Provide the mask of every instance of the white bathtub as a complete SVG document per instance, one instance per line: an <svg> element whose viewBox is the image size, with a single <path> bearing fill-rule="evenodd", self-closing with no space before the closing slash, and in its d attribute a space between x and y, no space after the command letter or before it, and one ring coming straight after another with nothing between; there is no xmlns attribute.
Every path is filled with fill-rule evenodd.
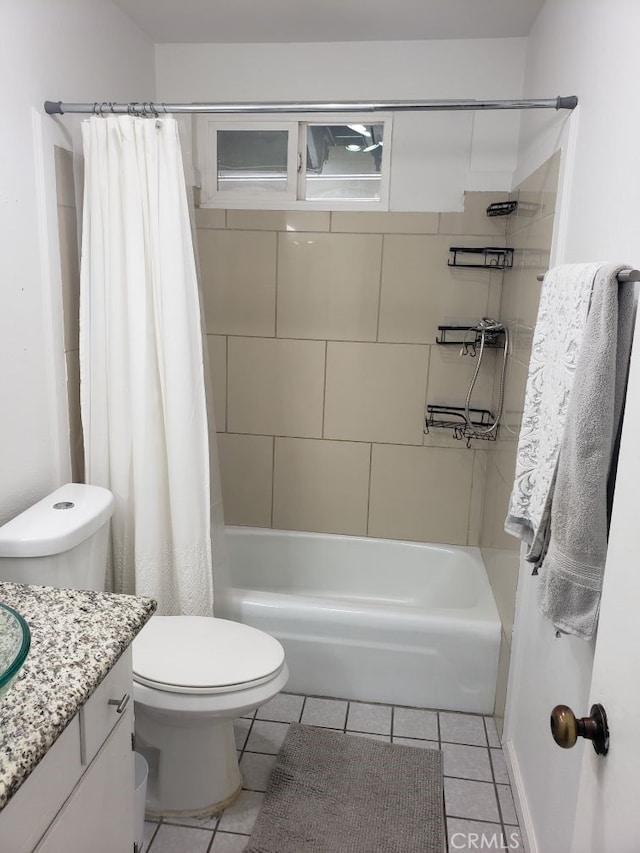
<svg viewBox="0 0 640 853"><path fill-rule="evenodd" d="M480 713L492 713L497 675L501 625L479 549L378 539L228 526L225 533L230 555L232 589L222 615L259 628L278 638L284 646L291 676L286 689L291 692Z"/></svg>

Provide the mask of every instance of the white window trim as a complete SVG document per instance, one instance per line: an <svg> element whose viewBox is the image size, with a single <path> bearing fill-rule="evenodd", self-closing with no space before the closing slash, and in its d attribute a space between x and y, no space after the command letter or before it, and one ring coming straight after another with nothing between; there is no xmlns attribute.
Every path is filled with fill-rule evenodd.
<svg viewBox="0 0 640 853"><path fill-rule="evenodd" d="M197 131L194 135L196 142L195 158L202 176L202 193L201 208L243 209L344 211L388 211L391 175L392 113L316 113L311 114L284 114L275 120L262 114L246 114L240 119L236 116L204 116L195 118ZM307 200L299 199L306 175L306 124L357 124L384 123L384 141L381 169L380 200ZM289 188L293 180L293 192L266 194L260 193L248 194L240 199L237 194L232 200L227 193L217 191L217 129L250 129L268 130L289 130L289 143L288 160L290 164Z"/></svg>

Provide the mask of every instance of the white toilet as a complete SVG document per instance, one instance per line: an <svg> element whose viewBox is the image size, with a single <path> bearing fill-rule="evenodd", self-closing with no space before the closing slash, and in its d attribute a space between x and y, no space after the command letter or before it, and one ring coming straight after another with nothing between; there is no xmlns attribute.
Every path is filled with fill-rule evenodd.
<svg viewBox="0 0 640 853"><path fill-rule="evenodd" d="M242 788L233 731L233 719L255 709L275 696L285 685L289 674L280 642L253 627L222 619L192 616L153 616L133 642L133 653L136 747L149 762L147 809L151 814L192 816L214 814L232 802ZM0 580L21 583L103 591L104 585L109 523L113 510L113 497L109 491L94 485L66 484L0 528Z"/></svg>
<svg viewBox="0 0 640 853"><path fill-rule="evenodd" d="M193 616L154 616L134 641L133 653L136 747L144 755L150 767L146 809L152 814L169 816L213 814L231 803L242 789L232 721L272 699L286 684L288 677L283 648L278 641L261 631L233 621Z"/></svg>

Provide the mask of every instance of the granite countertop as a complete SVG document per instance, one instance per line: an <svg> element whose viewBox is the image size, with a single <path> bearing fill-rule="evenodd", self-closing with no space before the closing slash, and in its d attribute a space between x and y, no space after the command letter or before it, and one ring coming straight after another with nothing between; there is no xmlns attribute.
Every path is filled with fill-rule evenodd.
<svg viewBox="0 0 640 853"><path fill-rule="evenodd" d="M155 602L148 598L0 582L0 601L16 609L27 620L31 633L31 648L23 667L7 693L0 700L0 810L4 807L110 670L155 610Z"/></svg>

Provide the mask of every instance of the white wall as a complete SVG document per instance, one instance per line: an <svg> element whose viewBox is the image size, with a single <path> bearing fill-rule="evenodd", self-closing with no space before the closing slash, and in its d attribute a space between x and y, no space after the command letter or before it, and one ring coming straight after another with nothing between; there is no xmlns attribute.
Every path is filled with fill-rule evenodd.
<svg viewBox="0 0 640 853"><path fill-rule="evenodd" d="M406 42L282 44L164 44L156 46L157 94L161 101L239 101L244 102L338 100L496 99L520 97L527 40L513 37L509 39L447 40ZM509 190L515 165L520 114L516 112L452 112L444 113L397 113L394 119L391 182L391 210L463 210L463 190ZM559 93L551 91L544 94L552 97Z"/></svg>
<svg viewBox="0 0 640 853"><path fill-rule="evenodd" d="M0 371L0 524L58 485L69 472L64 365L59 264L53 164L53 142L70 148L78 139L78 117L52 119L43 115L42 102L46 99L76 101L152 99L154 92L154 65L153 46L110 0L2 0L0 7L0 80L3 86L0 146Z"/></svg>
<svg viewBox="0 0 640 853"><path fill-rule="evenodd" d="M554 257L557 263L615 259L640 268L640 210L635 197L640 181L640 157L637 144L640 122L637 106L637 68L631 51L625 49L631 35L640 28L640 5L634 0L547 0L530 36L525 75L524 97L556 90L566 94L577 94L581 104L573 117L527 114L522 123L517 181L545 159L562 138L564 142L559 219ZM549 711L558 703L569 704L580 717L587 713L594 645L566 637L556 640L550 625L539 615L536 605L537 579L531 577L529 565L522 565L514 635L511 682L505 733L519 778L519 786L527 811L533 849L545 853L563 853L570 848L583 746L565 752L554 745L549 733Z"/></svg>

